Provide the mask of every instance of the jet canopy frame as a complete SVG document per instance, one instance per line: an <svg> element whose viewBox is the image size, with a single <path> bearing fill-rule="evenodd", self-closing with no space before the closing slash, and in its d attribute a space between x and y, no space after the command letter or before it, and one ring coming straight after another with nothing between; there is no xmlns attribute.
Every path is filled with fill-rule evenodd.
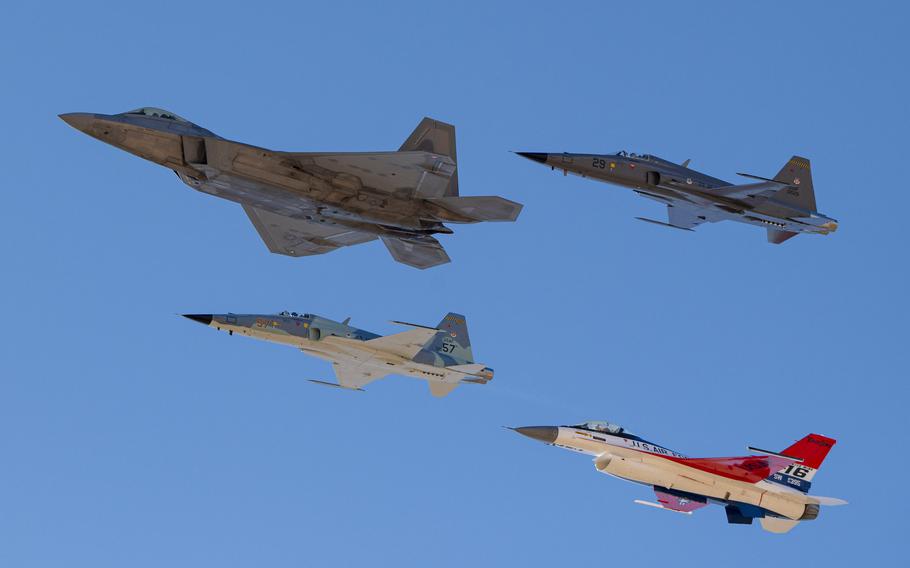
<svg viewBox="0 0 910 568"><path fill-rule="evenodd" d="M139 115L170 120L187 124L192 124L191 122L170 111L155 107L142 107L123 113L129 115Z"/></svg>
<svg viewBox="0 0 910 568"><path fill-rule="evenodd" d="M596 421L586 421L586 422L571 426L571 427L585 430L610 434L621 434L626 430L620 425L607 421L598 420Z"/></svg>
<svg viewBox="0 0 910 568"><path fill-rule="evenodd" d="M615 155L619 157L632 158L645 161L649 161L656 158L656 157L649 154L642 154L630 153L624 150L619 150L621 151L617 151Z"/></svg>
<svg viewBox="0 0 910 568"><path fill-rule="evenodd" d="M299 313L291 311L284 310L278 314L279 316L288 317L310 318L313 317L312 314L303 313Z"/></svg>

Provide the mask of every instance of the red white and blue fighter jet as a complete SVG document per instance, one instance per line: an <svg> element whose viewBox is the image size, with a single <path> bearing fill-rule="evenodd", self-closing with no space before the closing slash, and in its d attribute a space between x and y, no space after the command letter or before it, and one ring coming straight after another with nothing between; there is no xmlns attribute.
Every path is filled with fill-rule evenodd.
<svg viewBox="0 0 910 568"><path fill-rule="evenodd" d="M779 453L750 447L752 455L732 457L704 458L691 458L628 433L618 425L601 421L592 421L572 426L538 426L511 428L520 434L548 444L594 456L594 466L598 471L623 479L653 487L657 502L636 500L635 503L686 514L713 503L725 506L728 524L751 524L757 517L765 531L785 534L800 522L817 519L821 505L843 505L847 502L840 499L808 495L812 480L836 440L816 434L810 434Z"/></svg>

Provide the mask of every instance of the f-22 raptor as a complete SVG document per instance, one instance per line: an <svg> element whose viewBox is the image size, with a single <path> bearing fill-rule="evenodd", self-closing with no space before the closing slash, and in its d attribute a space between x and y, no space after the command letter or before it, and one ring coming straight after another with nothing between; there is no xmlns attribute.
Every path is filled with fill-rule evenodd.
<svg viewBox="0 0 910 568"><path fill-rule="evenodd" d="M447 253L432 235L453 233L444 223L474 223L482 221L515 221L523 206L498 196L459 197L454 126L425 117L398 151L345 153L299 153L275 151L227 140L169 111L148 107L114 115L74 113L59 115L71 126L106 143L173 170L182 181L195 190L240 203L271 252L296 257L321 254L380 238L396 261L422 269L449 262Z"/></svg>
<svg viewBox="0 0 910 568"><path fill-rule="evenodd" d="M817 434L809 434L780 453L749 447L753 455L730 457L698 458L688 457L630 433L620 426L606 421L590 421L570 426L538 426L511 428L518 433L539 441L592 456L595 468L600 472L629 481L653 487L657 503L639 500L635 503L684 514L689 514L712 503L724 505L728 524L750 524L757 518L765 531L784 534L801 522L817 519L821 506L845 505L845 500L808 494L813 478L836 441Z"/></svg>
<svg viewBox="0 0 910 568"><path fill-rule="evenodd" d="M636 219L677 229L692 230L702 223L732 220L766 228L769 243L779 244L801 233L830 234L838 228L838 221L817 212L809 159L794 155L773 179L742 173L738 175L758 180L754 183L735 185L688 168L690 160L677 164L653 155L631 153L621 151L614 154L538 153L518 151L518 155L563 171L631 188L638 194L667 205L668 219L667 223L642 217Z"/></svg>
<svg viewBox="0 0 910 568"><path fill-rule="evenodd" d="M314 383L361 391L363 386L393 373L426 380L433 395L439 397L447 395L461 383L475 383L484 384L493 378L494 371L486 365L474 362L466 321L462 314L448 313L436 327L431 327L394 321L413 329L392 335L382 336L348 325L351 318L338 322L317 315L284 311L278 314L183 314L186 318L220 330L295 347L306 353L332 362L338 384L309 379Z"/></svg>

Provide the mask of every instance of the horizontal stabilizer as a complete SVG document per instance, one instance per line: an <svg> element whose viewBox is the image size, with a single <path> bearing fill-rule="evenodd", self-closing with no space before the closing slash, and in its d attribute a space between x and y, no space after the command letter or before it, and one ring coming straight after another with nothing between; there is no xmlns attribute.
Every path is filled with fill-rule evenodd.
<svg viewBox="0 0 910 568"><path fill-rule="evenodd" d="M364 392L364 389L357 387L348 387L338 384L320 380L312 379L308 379L309 382L323 386L332 387L341 389L346 390L359 391Z"/></svg>
<svg viewBox="0 0 910 568"><path fill-rule="evenodd" d="M425 201L457 215L450 218L442 219L455 222L506 221L515 221L523 208L522 204L497 196L474 196L458 197L449 197L430 198Z"/></svg>
<svg viewBox="0 0 910 568"><path fill-rule="evenodd" d="M382 235L381 239L395 260L401 263L420 269L424 269L450 262L450 259L440 243L434 238L427 236L416 238L402 238Z"/></svg>
<svg viewBox="0 0 910 568"><path fill-rule="evenodd" d="M811 495L810 498L811 500L816 502L820 505L827 506L839 506L846 505L849 503L847 501L842 499L830 497Z"/></svg>
<svg viewBox="0 0 910 568"><path fill-rule="evenodd" d="M428 383L432 396L440 398L446 396L454 390L460 383L450 383L431 380Z"/></svg>
<svg viewBox="0 0 910 568"><path fill-rule="evenodd" d="M760 519L760 524L765 531L777 534L783 534L788 532L794 528L800 521L771 517L765 517Z"/></svg>
<svg viewBox="0 0 910 568"><path fill-rule="evenodd" d="M692 231L692 229L681 227L667 223L647 218L641 217L636 217L636 219L650 223L663 226L677 229L687 231Z"/></svg>
<svg viewBox="0 0 910 568"><path fill-rule="evenodd" d="M796 232L786 231L775 229L768 228L767 231L767 238L769 243L776 244L780 244L795 236L799 234Z"/></svg>

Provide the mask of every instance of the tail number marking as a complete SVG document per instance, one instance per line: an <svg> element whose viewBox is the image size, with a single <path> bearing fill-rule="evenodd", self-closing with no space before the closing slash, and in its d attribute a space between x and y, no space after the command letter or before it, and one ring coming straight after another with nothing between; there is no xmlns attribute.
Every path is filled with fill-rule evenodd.
<svg viewBox="0 0 910 568"><path fill-rule="evenodd" d="M801 478L805 478L810 471L808 467L800 465L795 464L791 464L782 472L785 474L790 475L794 477Z"/></svg>

